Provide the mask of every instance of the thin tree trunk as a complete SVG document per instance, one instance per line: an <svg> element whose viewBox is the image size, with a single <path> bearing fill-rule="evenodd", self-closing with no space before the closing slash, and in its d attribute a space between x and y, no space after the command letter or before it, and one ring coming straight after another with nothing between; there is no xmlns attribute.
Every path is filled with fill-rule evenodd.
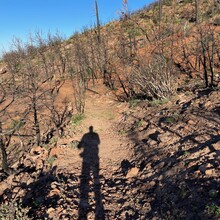
<svg viewBox="0 0 220 220"><path fill-rule="evenodd" d="M36 140L36 145L37 145L39 146L41 141L40 138L40 129L38 117L36 103L36 97L33 97L33 102L32 106L34 115L34 121Z"/></svg>
<svg viewBox="0 0 220 220"><path fill-rule="evenodd" d="M2 136L0 136L0 146L2 157L2 167L3 171L7 173L9 169L7 161L7 153L5 148L5 144L3 140ZM0 122L0 135L2 132L2 126Z"/></svg>
<svg viewBox="0 0 220 220"><path fill-rule="evenodd" d="M99 15L98 4L97 0L95 0L96 15L97 24L97 28L98 36L97 36L99 44L101 43L101 39L100 28L100 24Z"/></svg>
<svg viewBox="0 0 220 220"><path fill-rule="evenodd" d="M199 15L198 4L198 0L195 0L195 20L197 25L199 22Z"/></svg>

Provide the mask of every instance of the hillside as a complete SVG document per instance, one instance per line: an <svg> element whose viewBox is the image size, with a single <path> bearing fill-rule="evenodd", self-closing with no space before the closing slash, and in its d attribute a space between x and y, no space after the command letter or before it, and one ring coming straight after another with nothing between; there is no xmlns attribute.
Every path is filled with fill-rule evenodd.
<svg viewBox="0 0 220 220"><path fill-rule="evenodd" d="M34 37L35 43L18 41L14 42L15 49L4 54L0 70L0 140L2 167L0 174L0 219L127 219L154 219L220 219L220 213L220 84L220 44L219 1L201 1L197 7L190 1L182 1L176 2L164 1L162 6L157 2L130 14L125 11L120 20L111 22L100 28L100 35L97 27L86 29L81 33L77 33L65 41L60 35L50 36L46 40L37 32Z"/></svg>
<svg viewBox="0 0 220 220"><path fill-rule="evenodd" d="M219 91L202 90L194 95L187 95L180 93L167 103L141 102L130 108L125 104L115 102L112 92L106 90L105 95L95 94L88 91L86 97L87 108L84 119L74 134L69 134L58 140L55 147L48 151L45 147L34 147L13 167L20 171L8 177L1 184L1 191L2 201L11 207L8 212L20 213L20 207L28 207L29 215L37 219L77 219L80 205L80 190L83 186L81 180L82 164L81 151L76 148L76 144L81 138L83 134L88 132L88 127L93 125L95 130L99 135L101 140L99 148L99 161L100 171L98 180L100 184L100 190L98 194L101 198L105 217L97 215L97 199L94 194L94 184L92 178L89 182L89 200L88 219L161 219L165 218L172 219L218 219L220 166L218 161L220 156L219 111ZM103 93L106 89L101 86L94 91ZM21 201L17 210L14 206L15 200Z"/></svg>

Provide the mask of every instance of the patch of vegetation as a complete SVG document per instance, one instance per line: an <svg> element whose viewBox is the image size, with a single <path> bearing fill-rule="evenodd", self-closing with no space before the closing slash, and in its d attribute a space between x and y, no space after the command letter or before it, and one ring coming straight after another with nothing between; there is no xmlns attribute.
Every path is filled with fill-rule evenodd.
<svg viewBox="0 0 220 220"><path fill-rule="evenodd" d="M54 162L56 161L57 157L56 156L52 156L47 158L47 162L50 166L51 167L52 167Z"/></svg>
<svg viewBox="0 0 220 220"><path fill-rule="evenodd" d="M107 120L114 120L115 117L113 113L112 112L108 112L107 118L109 119Z"/></svg>
<svg viewBox="0 0 220 220"><path fill-rule="evenodd" d="M54 137L50 139L50 144L56 144L58 141L58 137Z"/></svg>
<svg viewBox="0 0 220 220"><path fill-rule="evenodd" d="M79 141L75 140L71 142L70 145L71 149L74 149L72 150L77 149L77 147L79 143Z"/></svg>
<svg viewBox="0 0 220 220"><path fill-rule="evenodd" d="M179 191L179 196L183 199L187 196L187 192L185 188L181 188Z"/></svg>
<svg viewBox="0 0 220 220"><path fill-rule="evenodd" d="M180 115L178 114L172 114L174 115L165 118L165 122L171 124L175 123L180 119Z"/></svg>
<svg viewBox="0 0 220 220"><path fill-rule="evenodd" d="M152 107L161 105L165 104L169 102L169 99L165 98L166 99L154 99L154 100L149 102L149 106Z"/></svg>
<svg viewBox="0 0 220 220"><path fill-rule="evenodd" d="M86 117L85 116L84 114L76 114L72 116L70 124L73 126L77 126L81 124L82 120Z"/></svg>
<svg viewBox="0 0 220 220"><path fill-rule="evenodd" d="M193 92L187 91L185 93L186 96L190 96L193 95Z"/></svg>
<svg viewBox="0 0 220 220"><path fill-rule="evenodd" d="M8 130L13 130L17 131L18 130L25 124L24 120L20 119L21 120L13 120L10 125L9 124Z"/></svg>
<svg viewBox="0 0 220 220"><path fill-rule="evenodd" d="M206 208L208 214L213 216L217 218L219 218L220 216L220 206L213 204L209 205L207 205Z"/></svg>
<svg viewBox="0 0 220 220"><path fill-rule="evenodd" d="M190 155L190 152L188 151L184 151L184 156L186 157Z"/></svg>
<svg viewBox="0 0 220 220"><path fill-rule="evenodd" d="M212 190L209 194L211 198L212 199L216 199L218 195L219 192L215 190Z"/></svg>
<svg viewBox="0 0 220 220"><path fill-rule="evenodd" d="M129 106L130 108L134 108L137 107L137 106L140 101L141 100L133 98L129 100Z"/></svg>
<svg viewBox="0 0 220 220"><path fill-rule="evenodd" d="M142 118L141 120L139 120L135 122L135 126L139 128L140 127L142 126L144 121L143 120Z"/></svg>
<svg viewBox="0 0 220 220"><path fill-rule="evenodd" d="M119 130L119 135L123 135L122 136L126 134L126 131L124 129L120 129L122 130Z"/></svg>
<svg viewBox="0 0 220 220"><path fill-rule="evenodd" d="M9 204L1 204L0 207L0 219L5 220L13 220L11 219L18 220L30 220L33 218L28 217L28 213L29 209L27 208L23 208L21 202L19 201L10 201Z"/></svg>
<svg viewBox="0 0 220 220"><path fill-rule="evenodd" d="M70 38L66 40L66 42L67 44L71 44L72 42L72 38Z"/></svg>

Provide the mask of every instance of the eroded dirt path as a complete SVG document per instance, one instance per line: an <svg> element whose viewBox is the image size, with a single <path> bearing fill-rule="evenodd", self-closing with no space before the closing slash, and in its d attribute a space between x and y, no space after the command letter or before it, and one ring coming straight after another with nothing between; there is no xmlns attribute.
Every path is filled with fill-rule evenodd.
<svg viewBox="0 0 220 220"><path fill-rule="evenodd" d="M115 164L119 165L121 161L129 156L129 153L126 147L128 145L125 143L126 138L122 135L118 134L116 126L121 118L120 112L127 107L122 103L116 102L114 95L106 88L102 85L98 85L95 89L87 90L86 95L85 117L82 121L80 125L76 127L76 131L74 131L70 140L75 140L79 141L85 133L89 132L89 127L93 126L95 132L99 135L100 139L99 151L100 163L101 167L106 167L107 165L111 165ZM77 156L80 152L76 149L68 149L67 147L66 151L71 151L64 154L68 157L60 159L59 164L65 164L69 162L76 161L80 161L80 157L77 158ZM71 160L67 159L67 158L75 156ZM69 142L69 140L66 141Z"/></svg>
<svg viewBox="0 0 220 220"><path fill-rule="evenodd" d="M102 85L96 86L95 89L92 88L86 92L86 98L85 117L79 126L77 126L72 133L71 137L59 140L57 148L57 153L54 149L57 159L53 165L56 169L56 176L69 176L69 187L76 189L68 192L68 198L72 198L73 203L71 209L71 215L77 217L82 211L81 206L87 207L88 214L86 219L108 219L107 214L105 213L105 217L101 216L98 216L97 212L100 212L100 208L97 204L97 201L101 200L101 212L106 212L106 210L111 210L112 206L116 205L112 199L113 193L108 190L113 190L108 186L112 184L112 180L116 172L120 170L122 161L129 158L131 153L128 149L128 141L125 136L118 134L116 126L121 118L120 112L126 108L126 105L118 102L114 100L114 97L109 90ZM99 169L99 177L94 179L94 174L91 168L84 168L86 159L82 155L83 150L79 150L76 146L71 146L71 142L80 141L83 135L89 132L89 127L93 125L94 132L98 134L100 139L99 152L99 159L95 162ZM57 212L49 213L49 215L55 219L60 216ZM82 199L84 192L88 189L88 195L84 196L88 198ZM66 147L62 147L62 142L67 143ZM114 193L117 191L113 188ZM84 219L83 217L79 217L80 219Z"/></svg>
<svg viewBox="0 0 220 220"><path fill-rule="evenodd" d="M98 88L98 91L101 90L103 95L95 94L89 91L87 92L86 105L85 115L86 117L82 124L83 129L82 129L84 133L88 132L89 126L93 126L95 131L99 134L101 142L99 148L99 153L100 159L106 162L108 161L113 162L120 162L124 158L126 158L128 152L126 150L124 146L124 138L118 134L116 128L117 124L121 117L119 111L123 108L123 104L119 103L114 100L114 96L105 88Z"/></svg>

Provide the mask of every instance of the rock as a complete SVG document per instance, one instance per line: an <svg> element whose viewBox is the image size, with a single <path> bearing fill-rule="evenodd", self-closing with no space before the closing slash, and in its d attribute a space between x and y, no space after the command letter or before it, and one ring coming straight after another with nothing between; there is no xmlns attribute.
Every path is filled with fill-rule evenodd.
<svg viewBox="0 0 220 220"><path fill-rule="evenodd" d="M57 188L57 186L61 185L57 182L52 182L51 185L52 190L53 189Z"/></svg>
<svg viewBox="0 0 220 220"><path fill-rule="evenodd" d="M147 140L148 145L152 146L158 144L158 142L154 140L149 139L148 142Z"/></svg>
<svg viewBox="0 0 220 220"><path fill-rule="evenodd" d="M169 145L175 142L180 138L176 136L172 133L168 132L158 135L158 141L160 142L159 146L161 147L165 145L163 144Z"/></svg>
<svg viewBox="0 0 220 220"><path fill-rule="evenodd" d="M48 196L51 197L56 195L60 195L61 191L57 188L54 188L54 189L50 191Z"/></svg>
<svg viewBox="0 0 220 220"><path fill-rule="evenodd" d="M134 167L135 168L131 168L128 172L126 176L127 180L129 178L133 178L138 176L139 170L138 168Z"/></svg>
<svg viewBox="0 0 220 220"><path fill-rule="evenodd" d="M208 107L212 106L213 103L210 101L208 101L204 103L204 107L206 108L210 108Z"/></svg>
<svg viewBox="0 0 220 220"><path fill-rule="evenodd" d="M210 176L214 176L215 174L215 169L208 169L205 171L205 175Z"/></svg>
<svg viewBox="0 0 220 220"><path fill-rule="evenodd" d="M46 210L47 214L49 214L55 211L55 209L51 207L49 208L48 208L47 212Z"/></svg>
<svg viewBox="0 0 220 220"><path fill-rule="evenodd" d="M157 133L157 128L153 128L151 129L146 130L148 131L143 131L144 133L144 135L142 135L146 137L151 135Z"/></svg>
<svg viewBox="0 0 220 220"><path fill-rule="evenodd" d="M30 151L30 155L34 156L35 155L39 155L43 153L45 149L40 146L35 146L37 147L33 147Z"/></svg>
<svg viewBox="0 0 220 220"><path fill-rule="evenodd" d="M204 164L199 167L199 169L201 173L209 175L211 171L207 171L209 170L211 170L209 169L213 166L209 163L205 164Z"/></svg>
<svg viewBox="0 0 220 220"><path fill-rule="evenodd" d="M38 170L42 169L44 165L43 160L42 160L39 158L38 157L35 161L36 170Z"/></svg>
<svg viewBox="0 0 220 220"><path fill-rule="evenodd" d="M216 142L218 143L212 144L212 145L216 151L220 151L220 141Z"/></svg>
<svg viewBox="0 0 220 220"><path fill-rule="evenodd" d="M178 95L177 99L176 104L181 105L188 101L187 99L189 98L183 93L179 95Z"/></svg>
<svg viewBox="0 0 220 220"><path fill-rule="evenodd" d="M190 126L186 125L185 127L184 125L184 130L185 132L189 132L191 130Z"/></svg>
<svg viewBox="0 0 220 220"><path fill-rule="evenodd" d="M1 197L7 188L8 190L9 185L7 184L9 183L3 182L0 184L0 195Z"/></svg>
<svg viewBox="0 0 220 220"><path fill-rule="evenodd" d="M156 182L155 181L151 181L149 184L150 187L154 187L156 184Z"/></svg>
<svg viewBox="0 0 220 220"><path fill-rule="evenodd" d="M187 123L187 124L192 125L196 125L196 122L192 120L189 120Z"/></svg>
<svg viewBox="0 0 220 220"><path fill-rule="evenodd" d="M4 74L7 73L7 69L5 67L1 67L3 68L0 68L0 74Z"/></svg>
<svg viewBox="0 0 220 220"><path fill-rule="evenodd" d="M25 158L23 162L23 165L26 167L34 167L34 164L32 159L30 158Z"/></svg>
<svg viewBox="0 0 220 220"><path fill-rule="evenodd" d="M145 212L143 213L147 213L151 212L152 208L151 209L151 204L147 202L143 205L142 210Z"/></svg>
<svg viewBox="0 0 220 220"><path fill-rule="evenodd" d="M53 147L55 148L52 148L49 154L49 157L57 157L55 158L61 157L59 156L63 153L63 149L62 149L58 147Z"/></svg>
<svg viewBox="0 0 220 220"><path fill-rule="evenodd" d="M155 166L155 169L161 169L165 166L165 162L163 161L161 162Z"/></svg>

